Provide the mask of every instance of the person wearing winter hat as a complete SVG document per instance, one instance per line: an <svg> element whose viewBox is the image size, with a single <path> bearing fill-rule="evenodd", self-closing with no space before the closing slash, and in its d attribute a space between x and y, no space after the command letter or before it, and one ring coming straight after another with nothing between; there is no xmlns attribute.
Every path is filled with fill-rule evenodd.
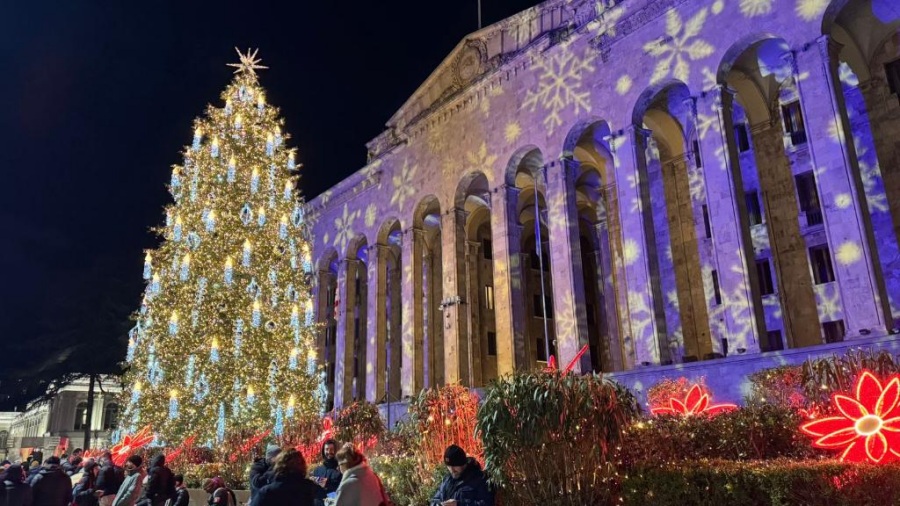
<svg viewBox="0 0 900 506"><path fill-rule="evenodd" d="M6 470L2 478L0 478L0 486L4 487L5 493L5 506L31 506L32 502L32 489L25 481L25 472L23 467L18 464L12 464Z"/></svg>
<svg viewBox="0 0 900 506"><path fill-rule="evenodd" d="M451 445L444 451L444 463L448 469L449 473L442 482L437 492L430 502L431 506L494 506L493 494L488 486L484 473L480 465L474 458L467 456L466 451L456 445Z"/></svg>
<svg viewBox="0 0 900 506"><path fill-rule="evenodd" d="M250 503L253 504L253 499L260 489L271 483L274 477L273 462L282 450L278 445L267 445L265 457L257 459L251 466L249 475L250 487Z"/></svg>

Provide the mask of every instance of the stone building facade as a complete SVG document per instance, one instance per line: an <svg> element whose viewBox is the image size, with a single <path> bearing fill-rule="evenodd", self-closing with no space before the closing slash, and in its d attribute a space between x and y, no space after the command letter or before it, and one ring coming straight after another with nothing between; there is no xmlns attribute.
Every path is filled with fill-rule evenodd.
<svg viewBox="0 0 900 506"><path fill-rule="evenodd" d="M565 364L588 345L576 369L610 372L638 389L661 374L711 375L735 385L751 370L861 343L895 347L900 315L900 4L889 0L550 0L466 37L387 123L386 130L368 144L369 164L308 203L315 222L312 269L318 306L310 309L323 325L318 351L336 407L361 398L377 402L399 400L427 386L456 382L476 387L512 370L543 367L549 353Z"/></svg>
<svg viewBox="0 0 900 506"><path fill-rule="evenodd" d="M88 378L77 380L61 388L49 400L37 400L28 404L24 412L0 412L0 453L6 452L10 460L25 458L32 449L41 449L46 457L54 453L63 441L67 439L67 452L84 445L84 429L88 424ZM95 381L94 403L90 423L92 448L109 447L113 432L117 429L120 412L118 397L121 391L119 377L101 377L99 382ZM7 438L3 437L3 420L8 420Z"/></svg>

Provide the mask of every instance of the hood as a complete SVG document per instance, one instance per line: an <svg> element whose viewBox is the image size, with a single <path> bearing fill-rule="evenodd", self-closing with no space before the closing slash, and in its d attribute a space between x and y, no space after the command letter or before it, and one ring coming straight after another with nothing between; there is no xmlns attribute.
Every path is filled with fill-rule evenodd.
<svg viewBox="0 0 900 506"><path fill-rule="evenodd" d="M61 469L59 465L53 464L54 465L47 466L40 469L39 474L43 475L47 475L61 473Z"/></svg>
<svg viewBox="0 0 900 506"><path fill-rule="evenodd" d="M485 475L480 464L477 460L472 457L468 457L468 461L465 469L461 475L459 479L464 481L475 478L476 479L481 478Z"/></svg>
<svg viewBox="0 0 900 506"><path fill-rule="evenodd" d="M163 454L159 454L152 459L150 467L152 468L155 467L163 467L165 464L165 455Z"/></svg>

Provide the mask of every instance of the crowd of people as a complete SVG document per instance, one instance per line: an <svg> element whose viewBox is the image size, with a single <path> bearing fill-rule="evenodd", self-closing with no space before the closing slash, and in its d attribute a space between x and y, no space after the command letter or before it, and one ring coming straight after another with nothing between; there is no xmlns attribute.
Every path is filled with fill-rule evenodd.
<svg viewBox="0 0 900 506"><path fill-rule="evenodd" d="M110 452L104 452L96 459L82 458L82 450L76 449L73 454L63 459L53 456L40 463L36 460L25 465L4 461L0 473L0 506L191 506L191 500L182 475L174 474L167 466L164 455L160 454L152 459L146 471L141 455L131 455L121 467L114 464ZM339 445L337 441L330 439L323 443L321 450L322 463L310 472L302 453L292 448L282 449L274 445L267 447L265 457L254 462L250 469L250 506L387 506L391 504L380 479L368 464L367 457L352 444ZM448 472L429 506L493 506L494 498L479 463L458 446L452 445L445 450L444 459ZM239 506L236 495L219 476L204 481L208 506Z"/></svg>

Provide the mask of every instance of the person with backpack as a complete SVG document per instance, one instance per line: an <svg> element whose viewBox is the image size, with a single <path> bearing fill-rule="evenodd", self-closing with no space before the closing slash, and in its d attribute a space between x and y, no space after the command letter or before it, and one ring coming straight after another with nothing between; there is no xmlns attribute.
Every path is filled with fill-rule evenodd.
<svg viewBox="0 0 900 506"><path fill-rule="evenodd" d="M147 506L164 506L167 501L175 496L175 490L174 475L170 469L166 466L164 454L158 454L151 462L146 485L143 490L143 497L140 502Z"/></svg>
<svg viewBox="0 0 900 506"><path fill-rule="evenodd" d="M207 479L204 483L203 488L209 494L208 503L209 506L237 506L237 501L234 492L226 486L223 479L219 476Z"/></svg>
<svg viewBox="0 0 900 506"><path fill-rule="evenodd" d="M72 501L72 486L70 477L65 474L61 468L59 457L51 456L45 462L39 473L32 479L31 484L34 506L68 506Z"/></svg>

